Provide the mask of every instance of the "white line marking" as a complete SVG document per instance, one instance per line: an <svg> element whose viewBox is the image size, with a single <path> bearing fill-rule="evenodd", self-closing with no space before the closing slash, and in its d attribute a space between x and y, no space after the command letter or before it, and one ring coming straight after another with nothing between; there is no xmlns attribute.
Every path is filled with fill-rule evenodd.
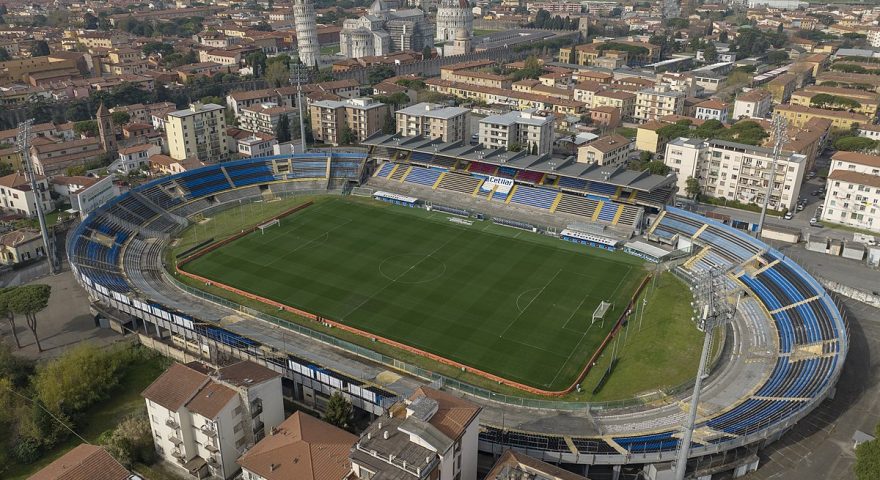
<svg viewBox="0 0 880 480"><path fill-rule="evenodd" d="M543 292L561 272L564 269L560 268L551 278L540 290L537 295L530 300L519 314L515 318L505 329L499 336L499 338L503 338L504 334L510 329L512 325L516 323L521 316L529 307Z"/></svg>

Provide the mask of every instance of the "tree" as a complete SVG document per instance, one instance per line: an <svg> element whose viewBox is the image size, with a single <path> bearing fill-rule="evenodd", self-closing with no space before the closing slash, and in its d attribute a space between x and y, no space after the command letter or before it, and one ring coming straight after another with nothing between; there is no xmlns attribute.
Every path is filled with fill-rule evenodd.
<svg viewBox="0 0 880 480"><path fill-rule="evenodd" d="M697 200L701 194L701 187L699 181L693 177L688 177L686 181L686 186L685 191L687 196L692 199Z"/></svg>
<svg viewBox="0 0 880 480"><path fill-rule="evenodd" d="M87 172L85 165L76 165L67 168L65 172L67 176L84 176Z"/></svg>
<svg viewBox="0 0 880 480"><path fill-rule="evenodd" d="M723 30L719 35L719 42L723 43L727 43L729 39L729 37L728 32Z"/></svg>
<svg viewBox="0 0 880 480"><path fill-rule="evenodd" d="M99 131L97 122L94 120L86 120L74 123L74 131L79 135L85 134L93 137L98 135Z"/></svg>
<svg viewBox="0 0 880 480"><path fill-rule="evenodd" d="M268 65L265 71L265 78L270 87L280 87L288 85L290 80L290 74L289 67L284 62L279 61L273 62Z"/></svg>
<svg viewBox="0 0 880 480"><path fill-rule="evenodd" d="M339 144L344 145L350 145L356 143L357 139L355 134L348 125L346 122L341 129L339 135Z"/></svg>
<svg viewBox="0 0 880 480"><path fill-rule="evenodd" d="M352 414L352 408L351 404L340 392L336 391L331 396L328 402L323 418L324 421L339 428L348 430L350 427L350 421Z"/></svg>
<svg viewBox="0 0 880 480"><path fill-rule="evenodd" d="M129 122L131 117L129 113L122 111L118 111L111 114L111 118L114 125L119 126L125 125Z"/></svg>
<svg viewBox="0 0 880 480"><path fill-rule="evenodd" d="M854 469L857 480L871 480L880 478L880 424L875 429L875 440L868 442L861 443L856 449L856 461Z"/></svg>
<svg viewBox="0 0 880 480"><path fill-rule="evenodd" d="M387 111L383 123L382 132L385 134L391 134L395 133L396 129L396 123L391 113Z"/></svg>
<svg viewBox="0 0 880 480"><path fill-rule="evenodd" d="M264 21L262 21L258 23L258 24L251 27L253 30L269 32L273 31L271 25Z"/></svg>
<svg viewBox="0 0 880 480"><path fill-rule="evenodd" d="M853 151L866 152L876 149L878 142L874 140L865 137L851 136L844 136L835 140L833 144L835 149L843 151Z"/></svg>
<svg viewBox="0 0 880 480"><path fill-rule="evenodd" d="M784 63L789 60L790 56L789 56L788 52L781 50L777 51L773 51L768 54L767 59L768 63L775 64L780 64Z"/></svg>
<svg viewBox="0 0 880 480"><path fill-rule="evenodd" d="M11 59L11 57L8 51L4 48L0 48L0 61L7 61Z"/></svg>
<svg viewBox="0 0 880 480"><path fill-rule="evenodd" d="M8 298L14 288L6 288L1 290L0 291L0 316L6 316L16 344L19 349L22 348L16 329L15 318L15 314L9 305Z"/></svg>
<svg viewBox="0 0 880 480"><path fill-rule="evenodd" d="M114 458L125 467L129 468L136 463L148 464L153 462L155 455L155 448L153 442L152 433L148 417L145 413L122 420L109 435L105 435L99 441Z"/></svg>
<svg viewBox="0 0 880 480"><path fill-rule="evenodd" d="M275 134L276 138L279 143L285 143L291 141L291 133L289 115L284 114L279 117L278 125L276 125Z"/></svg>
<svg viewBox="0 0 880 480"><path fill-rule="evenodd" d="M50 50L47 41L43 40L37 40L34 44L31 50L31 56L34 57L47 56L50 54Z"/></svg>
<svg viewBox="0 0 880 480"><path fill-rule="evenodd" d="M248 66L252 68L254 75L258 77L266 71L267 58L264 52L260 51L246 55L245 60Z"/></svg>
<svg viewBox="0 0 880 480"><path fill-rule="evenodd" d="M386 79L395 76L395 71L390 66L382 66L376 67L370 70L368 74L368 84L373 85L380 83Z"/></svg>
<svg viewBox="0 0 880 480"><path fill-rule="evenodd" d="M646 151L641 151L639 155L639 161L643 163L645 163L650 162L653 156L653 153Z"/></svg>
<svg viewBox="0 0 880 480"><path fill-rule="evenodd" d="M98 30L98 18L88 11L83 17L84 21L84 28L88 30Z"/></svg>
<svg viewBox="0 0 880 480"><path fill-rule="evenodd" d="M148 56L152 54L158 54L164 57L173 53L174 53L174 49L172 45L162 42L150 42L143 46L142 50L144 54Z"/></svg>
<svg viewBox="0 0 880 480"><path fill-rule="evenodd" d="M37 320L36 315L48 306L48 303L51 292L51 286L43 284L20 286L8 294L7 300L9 308L16 314L25 316L26 322L34 337L39 352L43 352L37 331Z"/></svg>
<svg viewBox="0 0 880 480"><path fill-rule="evenodd" d="M647 162L646 169L649 173L657 175L667 175L671 169L663 161L657 160Z"/></svg>
<svg viewBox="0 0 880 480"><path fill-rule="evenodd" d="M704 60L709 63L713 63L717 61L718 56L717 53L717 49L713 43L709 43L709 44L704 50Z"/></svg>

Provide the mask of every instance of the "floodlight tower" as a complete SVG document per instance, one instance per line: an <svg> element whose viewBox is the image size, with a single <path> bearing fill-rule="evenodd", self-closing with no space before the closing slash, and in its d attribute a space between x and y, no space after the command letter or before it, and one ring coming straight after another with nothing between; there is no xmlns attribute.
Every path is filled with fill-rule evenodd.
<svg viewBox="0 0 880 480"><path fill-rule="evenodd" d="M50 240L43 210L42 199L43 192L38 188L36 176L33 167L29 149L30 128L35 120L29 119L19 124L18 142L21 153L22 160L31 189L36 198L35 206L41 232L44 247L47 256L50 274L54 275L57 273L53 246L53 242Z"/></svg>
<svg viewBox="0 0 880 480"><path fill-rule="evenodd" d="M307 83L309 80L309 68L302 64L293 64L291 67L291 79L296 83L297 89L297 103L300 127L300 131L301 153L306 153L306 149L305 124L302 101L302 91L301 89L302 83Z"/></svg>
<svg viewBox="0 0 880 480"><path fill-rule="evenodd" d="M736 306L731 305L729 295L732 291L726 278L727 270L720 270L714 269L699 275L691 289L694 296L693 306L696 316L694 320L698 322L699 327L704 333L704 339L687 421L683 430L677 459L675 463L676 475L676 480L684 479L696 420L702 383L705 376L712 339L715 328L722 327L732 320L736 312Z"/></svg>
<svg viewBox="0 0 880 480"><path fill-rule="evenodd" d="M772 194L776 176L777 165L782 153L782 148L786 140L786 134L787 122L785 118L780 115L776 115L773 120L772 124L775 137L773 152L773 159L770 167L770 171L767 188L765 192L765 196L763 201L756 233L756 237L760 238L763 227L770 198Z"/></svg>

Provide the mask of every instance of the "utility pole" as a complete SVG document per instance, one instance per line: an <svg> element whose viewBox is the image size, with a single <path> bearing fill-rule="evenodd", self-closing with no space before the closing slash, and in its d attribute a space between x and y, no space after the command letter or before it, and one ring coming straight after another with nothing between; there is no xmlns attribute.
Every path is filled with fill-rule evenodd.
<svg viewBox="0 0 880 480"><path fill-rule="evenodd" d="M684 480L697 415L703 378L706 376L706 367L711 348L712 336L715 328L722 327L734 318L736 307L732 308L727 298L728 292L726 288L726 271L712 270L701 275L696 279L696 283L691 288L694 295L693 307L697 316L693 320L698 320L704 333L704 339L687 421L682 433L682 437L675 466L676 480Z"/></svg>
<svg viewBox="0 0 880 480"><path fill-rule="evenodd" d="M297 102L300 126L301 146L301 153L305 153L306 151L305 124L302 103L302 98L301 83L308 81L308 71L306 66L300 63L292 65L292 73L291 74L297 86Z"/></svg>
<svg viewBox="0 0 880 480"><path fill-rule="evenodd" d="M36 176L33 167L29 149L30 128L35 120L29 119L19 124L19 129L18 140L21 153L22 159L31 188L36 198L35 205L43 242L47 257L50 274L55 275L57 272L55 262L55 258L53 244L49 236L42 205L43 197L43 193L38 187Z"/></svg>
<svg viewBox="0 0 880 480"><path fill-rule="evenodd" d="M770 170L770 176L760 214L758 226L756 233L756 238L760 238L764 223L769 202L775 182L777 165L782 152L782 147L785 141L785 135L787 124L785 118L780 115L776 115L773 120L773 129L775 137L773 152L773 158Z"/></svg>

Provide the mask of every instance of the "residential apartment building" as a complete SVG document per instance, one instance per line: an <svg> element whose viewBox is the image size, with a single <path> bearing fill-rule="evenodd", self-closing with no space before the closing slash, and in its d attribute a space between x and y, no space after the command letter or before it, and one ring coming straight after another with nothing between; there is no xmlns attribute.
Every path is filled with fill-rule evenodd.
<svg viewBox="0 0 880 480"><path fill-rule="evenodd" d="M654 120L667 115L682 115L684 110L685 93L674 91L669 86L662 85L652 89L645 89L638 92L637 95L634 113L634 119L641 121L645 121Z"/></svg>
<svg viewBox="0 0 880 480"><path fill-rule="evenodd" d="M826 187L827 191L821 218L826 221L873 231L880 233L880 156L841 151L832 156Z"/></svg>
<svg viewBox="0 0 880 480"><path fill-rule="evenodd" d="M120 149L118 153L118 158L108 167L108 171L126 174L140 170L149 167L149 159L152 155L161 154L161 148L154 144L150 143L146 143Z"/></svg>
<svg viewBox="0 0 880 480"><path fill-rule="evenodd" d="M880 94L861 90L833 87L812 85L804 88L793 93L790 100L791 105L799 105L808 107L813 106L812 99L818 95L831 96L842 99L854 101L858 103L857 107L853 108L848 104L831 104L827 107L838 108L844 110L850 110L874 118L876 117L878 110L878 104L880 104Z"/></svg>
<svg viewBox="0 0 880 480"><path fill-rule="evenodd" d="M601 125L611 129L620 126L622 119L620 108L609 106L602 106L590 109L590 118L594 125Z"/></svg>
<svg viewBox="0 0 880 480"><path fill-rule="evenodd" d="M327 479L340 480L347 478L351 468L348 456L352 447L359 440L355 435L301 412L296 412L274 429L263 439L242 455L238 462L242 469L242 480L323 480Z"/></svg>
<svg viewBox="0 0 880 480"><path fill-rule="evenodd" d="M717 140L707 140L679 138L667 142L664 161L677 175L678 191L685 192L688 178L698 179L703 194L718 198L724 198L745 203L762 204L771 178L770 168L773 162L773 149ZM770 193L769 209L795 209L806 169L806 157L800 154L785 152L780 158L772 175L773 186Z"/></svg>
<svg viewBox="0 0 880 480"><path fill-rule="evenodd" d="M354 141L359 142L381 131L386 116L390 115L388 106L369 98L355 98L342 101L328 100L313 102L309 107L312 129L315 140L334 145L338 145L343 141L342 134L346 128L352 132Z"/></svg>
<svg viewBox="0 0 880 480"><path fill-rule="evenodd" d="M421 103L399 110L395 113L397 132L405 136L412 136L421 135L434 139L439 139L445 142L465 141L467 134L467 116L469 109L460 107L453 107L430 103Z"/></svg>
<svg viewBox="0 0 880 480"><path fill-rule="evenodd" d="M613 134L598 138L578 148L577 162L582 163L595 163L602 166L608 165L615 166L625 165L628 155L633 149L633 141L627 138L617 134Z"/></svg>
<svg viewBox="0 0 880 480"><path fill-rule="evenodd" d="M729 120L729 107L726 103L713 99L712 99L696 104L695 107L695 118L703 120L717 120L726 124Z"/></svg>
<svg viewBox="0 0 880 480"><path fill-rule="evenodd" d="M593 108L608 106L617 108L620 112L622 119L629 120L633 117L635 110L635 106L637 95L631 92L611 90L608 90L595 94L593 98Z"/></svg>
<svg viewBox="0 0 880 480"><path fill-rule="evenodd" d="M249 361L243 361L217 369L195 362L184 365L176 362L143 392L157 453L165 461L180 468L196 478L210 477L225 479L233 478L239 470L236 461L242 452L260 440L284 419L280 374Z"/></svg>
<svg viewBox="0 0 880 480"><path fill-rule="evenodd" d="M873 140L880 140L880 125L859 125L858 136L869 138Z"/></svg>
<svg viewBox="0 0 880 480"><path fill-rule="evenodd" d="M224 112L224 107L214 104L202 104L198 102L191 104L190 108L168 113L165 123L170 156L175 159L182 160L188 157L194 157L204 163L214 163L227 157L225 133L226 127Z"/></svg>
<svg viewBox="0 0 880 480"><path fill-rule="evenodd" d="M766 88L771 94L773 102L777 104L783 104L788 102L792 93L795 89L797 84L797 76L790 73L779 75L779 76L767 83Z"/></svg>
<svg viewBox="0 0 880 480"><path fill-rule="evenodd" d="M595 95L609 88L609 85L595 81L583 81L576 85L573 90L573 99L576 101L583 102L587 108L593 108Z"/></svg>
<svg viewBox="0 0 880 480"><path fill-rule="evenodd" d="M768 91L761 89L754 89L737 97L734 103L733 120L738 120L744 118L766 118L770 112L772 96Z"/></svg>
<svg viewBox="0 0 880 480"><path fill-rule="evenodd" d="M390 407L389 413L377 419L362 434L351 450L350 456L352 471L349 480L421 478L436 480L476 480L480 406L444 392L421 386L409 398Z"/></svg>
<svg viewBox="0 0 880 480"><path fill-rule="evenodd" d="M478 136L479 142L488 148L502 148L509 149L517 146L526 151L536 151L539 156L552 151L554 118L550 116L541 116L532 111L512 111L504 114L490 115L479 121Z"/></svg>
<svg viewBox="0 0 880 480"><path fill-rule="evenodd" d="M288 128L292 129L294 125L298 124L297 116L298 112L296 108L275 104L277 103L263 103L263 104L247 107L241 109L241 115L238 119L240 128L244 130L272 135L276 135L277 127L282 117L288 118Z"/></svg>
<svg viewBox="0 0 880 480"><path fill-rule="evenodd" d="M775 107L774 112L784 117L788 122L790 126L798 127L802 127L809 121L815 118L823 118L831 121L833 128L840 129L851 129L855 124L862 125L871 124L873 119L865 115L843 111L826 110L818 108L807 107L798 105L780 105Z"/></svg>
<svg viewBox="0 0 880 480"><path fill-rule="evenodd" d="M14 173L0 178L0 207L4 212L15 213L29 217L37 215L37 200L41 201L43 212L50 212L54 210L54 204L51 198L49 185L46 177L37 174L36 179L38 192L33 192L31 185L26 176L20 173Z"/></svg>

